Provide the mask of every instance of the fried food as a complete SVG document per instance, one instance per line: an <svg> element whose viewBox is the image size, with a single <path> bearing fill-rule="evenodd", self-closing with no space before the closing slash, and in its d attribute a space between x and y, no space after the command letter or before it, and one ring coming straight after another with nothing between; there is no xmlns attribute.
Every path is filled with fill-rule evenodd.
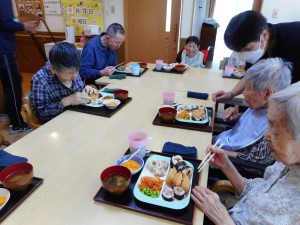
<svg viewBox="0 0 300 225"><path fill-rule="evenodd" d="M198 118L205 119L205 110L203 109L197 109L192 111L192 115L194 118Z"/></svg>
<svg viewBox="0 0 300 225"><path fill-rule="evenodd" d="M170 169L167 177L166 182L168 186L172 187L173 183L174 176L175 176L177 172L176 167L175 169L174 167Z"/></svg>
<svg viewBox="0 0 300 225"><path fill-rule="evenodd" d="M89 94L89 97L92 99L90 100L95 100L99 98L99 94L97 93L91 93L93 94Z"/></svg>
<svg viewBox="0 0 300 225"><path fill-rule="evenodd" d="M177 116L179 119L190 120L190 115L188 111L184 110L185 111L180 112Z"/></svg>
<svg viewBox="0 0 300 225"><path fill-rule="evenodd" d="M181 188L186 192L184 193L188 193L190 189L190 181L189 177L185 174L182 175L182 179Z"/></svg>
<svg viewBox="0 0 300 225"><path fill-rule="evenodd" d="M173 187L179 186L180 188L182 181L182 174L183 173L180 172L176 173L176 174L173 179Z"/></svg>

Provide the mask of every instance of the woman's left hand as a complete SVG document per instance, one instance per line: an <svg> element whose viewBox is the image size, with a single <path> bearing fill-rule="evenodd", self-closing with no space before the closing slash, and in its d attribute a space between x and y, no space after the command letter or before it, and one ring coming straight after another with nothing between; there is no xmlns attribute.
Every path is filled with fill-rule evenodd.
<svg viewBox="0 0 300 225"><path fill-rule="evenodd" d="M192 191L191 197L197 206L208 216L210 220L216 224L234 224L225 207L220 201L218 194L217 194L206 188L201 187L199 186L195 186Z"/></svg>

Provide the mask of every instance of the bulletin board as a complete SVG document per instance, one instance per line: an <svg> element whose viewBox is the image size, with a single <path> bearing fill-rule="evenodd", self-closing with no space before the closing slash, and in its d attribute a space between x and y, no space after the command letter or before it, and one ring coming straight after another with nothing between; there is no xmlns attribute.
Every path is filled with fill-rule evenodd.
<svg viewBox="0 0 300 225"><path fill-rule="evenodd" d="M103 5L102 0L61 0L61 4L62 14L65 26L70 26L74 27L76 37L77 36L81 36L85 25L98 25L101 29L102 32L104 29L103 9Z"/></svg>
<svg viewBox="0 0 300 225"><path fill-rule="evenodd" d="M40 18L44 18L44 11L43 0L15 0L17 11L19 16L26 14L33 14L40 17Z"/></svg>

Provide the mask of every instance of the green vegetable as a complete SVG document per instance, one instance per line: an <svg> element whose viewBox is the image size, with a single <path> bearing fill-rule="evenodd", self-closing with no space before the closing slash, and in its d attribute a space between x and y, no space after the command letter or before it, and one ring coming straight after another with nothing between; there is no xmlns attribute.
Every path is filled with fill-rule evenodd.
<svg viewBox="0 0 300 225"><path fill-rule="evenodd" d="M160 194L160 191L152 191L152 190L148 188L145 188L141 190L142 193L147 196L154 198L158 198Z"/></svg>

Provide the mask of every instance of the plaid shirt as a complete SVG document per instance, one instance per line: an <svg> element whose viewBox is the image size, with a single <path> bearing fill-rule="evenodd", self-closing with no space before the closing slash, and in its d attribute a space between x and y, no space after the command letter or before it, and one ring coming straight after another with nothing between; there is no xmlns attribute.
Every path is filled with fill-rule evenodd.
<svg viewBox="0 0 300 225"><path fill-rule="evenodd" d="M39 119L43 123L48 121L55 117L64 111L64 107L61 100L66 97L76 92L81 92L85 86L85 85L78 74L72 82L72 86L69 88L62 84L59 80L55 75L51 73L50 68L50 62L48 61L45 66L38 71L33 77L31 83L31 92L30 98L31 102L31 106L34 112Z"/></svg>

